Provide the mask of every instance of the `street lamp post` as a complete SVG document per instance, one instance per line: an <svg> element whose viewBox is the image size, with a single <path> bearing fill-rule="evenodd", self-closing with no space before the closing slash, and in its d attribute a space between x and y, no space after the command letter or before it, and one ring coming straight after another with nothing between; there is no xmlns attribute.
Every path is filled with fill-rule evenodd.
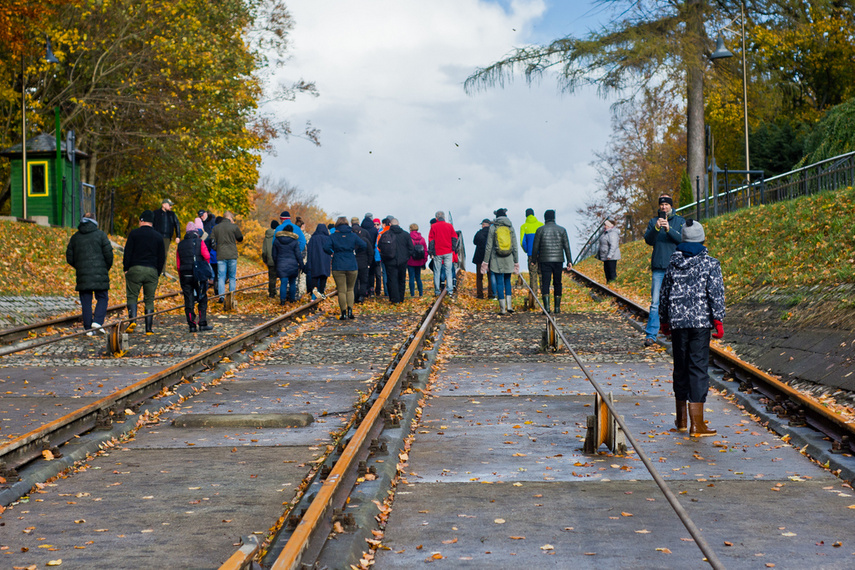
<svg viewBox="0 0 855 570"><path fill-rule="evenodd" d="M740 17L741 29L742 63L743 79L743 107L744 129L745 163L746 174L750 184L749 147L748 114L747 85L747 71L746 60L745 37L745 6L744 0L740 3L741 11ZM733 55L724 45L724 41L720 33L716 41L716 49L710 56L711 60L723 59L733 57Z"/></svg>

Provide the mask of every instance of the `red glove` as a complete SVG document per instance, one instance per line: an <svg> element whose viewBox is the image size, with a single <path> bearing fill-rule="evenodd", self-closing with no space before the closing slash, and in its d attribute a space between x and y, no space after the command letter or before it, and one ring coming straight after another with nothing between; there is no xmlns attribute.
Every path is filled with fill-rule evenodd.
<svg viewBox="0 0 855 570"><path fill-rule="evenodd" d="M671 329L669 323L666 322L662 322L660 326L660 330L659 332L665 336L671 336Z"/></svg>
<svg viewBox="0 0 855 570"><path fill-rule="evenodd" d="M723 327L723 323L718 320L713 320L715 332L713 332L711 336L716 339L720 339L723 338L724 332Z"/></svg>

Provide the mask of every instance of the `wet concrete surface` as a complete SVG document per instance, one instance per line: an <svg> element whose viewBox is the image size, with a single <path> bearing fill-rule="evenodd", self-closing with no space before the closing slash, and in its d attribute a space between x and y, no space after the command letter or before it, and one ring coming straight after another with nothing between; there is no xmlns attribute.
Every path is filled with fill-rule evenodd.
<svg viewBox="0 0 855 570"><path fill-rule="evenodd" d="M389 550L377 550L375 568L410 568L429 563L451 568L708 568L700 551L635 453L617 457L603 446L595 456L582 454L587 415L593 413L593 390L576 366L547 354L522 354L524 358L472 362L478 340L452 336L446 362L437 372L386 527L383 543ZM596 380L615 395L616 406L643 449L727 568L849 568L854 566L855 492L723 396L711 392L705 405L705 416L718 435L699 439L675 431L670 357L659 350L638 351L639 334L604 322L612 350L587 364ZM491 334L480 337L483 344L491 338L514 338L506 322L493 320ZM454 334L473 331L469 321L463 321ZM507 354L526 341L504 342Z"/></svg>

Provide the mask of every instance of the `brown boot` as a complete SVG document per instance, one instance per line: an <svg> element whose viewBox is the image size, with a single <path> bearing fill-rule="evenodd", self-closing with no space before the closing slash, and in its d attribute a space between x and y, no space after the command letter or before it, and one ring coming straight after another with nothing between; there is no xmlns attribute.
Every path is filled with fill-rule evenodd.
<svg viewBox="0 0 855 570"><path fill-rule="evenodd" d="M687 401L676 400L676 417L675 424L677 431L682 432L687 432L688 417L687 406Z"/></svg>
<svg viewBox="0 0 855 570"><path fill-rule="evenodd" d="M713 436L717 434L716 430L708 428L704 419L704 403L696 403L690 402L688 405L691 427L690 428L690 436L695 437Z"/></svg>

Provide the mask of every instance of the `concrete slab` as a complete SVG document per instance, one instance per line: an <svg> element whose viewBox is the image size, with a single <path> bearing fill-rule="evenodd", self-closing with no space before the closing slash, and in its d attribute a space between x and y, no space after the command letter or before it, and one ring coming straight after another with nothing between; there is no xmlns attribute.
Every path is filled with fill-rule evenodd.
<svg viewBox="0 0 855 570"><path fill-rule="evenodd" d="M399 487L383 542L390 550L377 551L375 569L412 568L431 562L452 568L664 568L709 568L691 537L653 482L614 481L608 484L538 483L480 485L473 483L420 483ZM852 515L847 506L854 502L849 489L812 482L789 483L778 488L766 481L727 481L710 486L688 482L674 483L672 488L726 568L851 568L855 559L851 546Z"/></svg>
<svg viewBox="0 0 855 570"><path fill-rule="evenodd" d="M93 462L90 468L50 484L27 500L6 509L2 519L5 525L0 536L0 568L34 565L42 569L49 560L61 559L65 568L217 568L234 552L241 536L256 533L262 536L283 511L283 504L293 497L296 483L302 479L313 456L306 448L238 448L234 451L226 449L160 450L117 450ZM140 508L131 510L132 503L140 503Z"/></svg>

